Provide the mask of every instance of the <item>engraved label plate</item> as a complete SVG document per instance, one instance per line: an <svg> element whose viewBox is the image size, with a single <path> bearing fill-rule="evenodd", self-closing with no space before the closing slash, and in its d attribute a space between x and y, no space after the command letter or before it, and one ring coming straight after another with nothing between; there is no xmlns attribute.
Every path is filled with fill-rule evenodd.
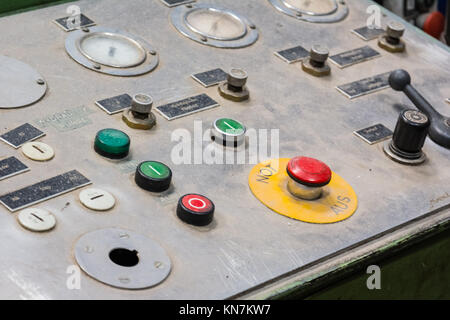
<svg viewBox="0 0 450 320"><path fill-rule="evenodd" d="M301 61L307 57L309 56L309 52L304 48L301 46L297 46L292 48L276 52L274 54L281 59L289 64L290 64Z"/></svg>
<svg viewBox="0 0 450 320"><path fill-rule="evenodd" d="M74 18L73 16L69 17L65 17L54 20L55 23L65 31L68 32L75 30L79 28L87 27L96 25L96 23L92 20L83 14L80 14L79 26L75 27L69 26L68 23L68 19L70 18Z"/></svg>
<svg viewBox="0 0 450 320"><path fill-rule="evenodd" d="M377 124L354 132L354 134L369 144L372 145L385 140L392 137L393 133L390 129L381 124Z"/></svg>
<svg viewBox="0 0 450 320"><path fill-rule="evenodd" d="M29 168L19 160L17 158L13 157L9 157L9 158L2 160L0 160L0 180L4 180L5 179L19 174L25 172L29 171Z"/></svg>
<svg viewBox="0 0 450 320"><path fill-rule="evenodd" d="M210 87L218 84L226 80L227 78L227 73L218 67L217 69L211 70L204 72L195 74L191 76L191 77L205 87Z"/></svg>
<svg viewBox="0 0 450 320"><path fill-rule="evenodd" d="M28 123L26 123L0 136L0 140L1 140L13 147L17 149L18 148L27 142L35 140L45 135L45 133Z"/></svg>
<svg viewBox="0 0 450 320"><path fill-rule="evenodd" d="M173 120L179 118L209 109L219 106L217 102L205 94L201 94L175 102L160 106L156 108L160 114L168 120Z"/></svg>
<svg viewBox="0 0 450 320"><path fill-rule="evenodd" d="M161 0L166 6L170 7L174 7L179 5L191 3L196 1L194 0Z"/></svg>
<svg viewBox="0 0 450 320"><path fill-rule="evenodd" d="M131 107L132 99L131 95L126 94L122 94L122 95L117 96L98 101L96 101L96 105L106 112L110 115L115 114L121 112L125 109Z"/></svg>
<svg viewBox="0 0 450 320"><path fill-rule="evenodd" d="M13 212L58 196L65 193L69 192L87 185L91 184L91 181L75 170L63 174L24 188L4 195L0 196L0 203Z"/></svg>
<svg viewBox="0 0 450 320"><path fill-rule="evenodd" d="M363 27L352 30L352 33L356 34L359 37L366 41L374 40L380 36L385 33L385 30L381 28L370 28L366 26L364 27Z"/></svg>
<svg viewBox="0 0 450 320"><path fill-rule="evenodd" d="M337 90L344 94L348 98L352 99L375 92L376 92L389 87L388 79L391 72L385 73L367 78L350 83L336 87Z"/></svg>
<svg viewBox="0 0 450 320"><path fill-rule="evenodd" d="M369 46L366 46L359 48L338 54L330 57L330 60L341 68L343 68L359 63L376 58L377 57L381 56L379 52L373 49Z"/></svg>

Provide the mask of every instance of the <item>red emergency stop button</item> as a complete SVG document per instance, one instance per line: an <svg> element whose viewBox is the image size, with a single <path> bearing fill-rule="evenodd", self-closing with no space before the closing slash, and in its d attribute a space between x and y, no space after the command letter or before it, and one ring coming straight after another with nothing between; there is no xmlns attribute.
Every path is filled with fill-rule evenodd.
<svg viewBox="0 0 450 320"><path fill-rule="evenodd" d="M317 188L322 187L326 185L331 181L332 173L331 169L324 163L318 160L312 158L304 157L295 157L288 162L287 168L287 172L290 177L296 182L302 185L310 187Z"/></svg>
<svg viewBox="0 0 450 320"><path fill-rule="evenodd" d="M187 194L180 198L177 209L177 216L183 221L189 224L199 226L203 226L207 225L212 222L215 208L214 204L211 200L204 196L196 194Z"/></svg>

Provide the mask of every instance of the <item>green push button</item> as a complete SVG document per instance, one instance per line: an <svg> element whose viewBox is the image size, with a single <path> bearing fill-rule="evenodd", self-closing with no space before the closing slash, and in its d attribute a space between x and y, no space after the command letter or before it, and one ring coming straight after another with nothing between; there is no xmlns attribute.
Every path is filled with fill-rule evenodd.
<svg viewBox="0 0 450 320"><path fill-rule="evenodd" d="M146 161L148 162L145 162L140 165L140 169L145 176L155 179L164 179L170 176L170 169L165 165L159 162L150 161Z"/></svg>
<svg viewBox="0 0 450 320"><path fill-rule="evenodd" d="M216 120L213 125L212 130L212 139L217 142L226 145L236 146L240 144L245 141L246 128L243 124L236 120L229 118L222 118Z"/></svg>
<svg viewBox="0 0 450 320"><path fill-rule="evenodd" d="M172 173L170 168L166 165L160 162L152 161L146 161L141 163L138 167L136 171L135 177L135 181L138 186L145 190L153 192L162 192L166 190L170 187L172 177Z"/></svg>
<svg viewBox="0 0 450 320"><path fill-rule="evenodd" d="M227 118L224 118L216 120L216 125L218 129L222 132L230 135L234 135L236 136L245 133L245 127L239 122L235 120Z"/></svg>
<svg viewBox="0 0 450 320"><path fill-rule="evenodd" d="M125 157L128 155L130 146L130 140L129 136L125 133L119 130L113 129L103 129L97 133L95 140L94 147L95 151L99 154L105 157L112 159L120 159Z"/></svg>

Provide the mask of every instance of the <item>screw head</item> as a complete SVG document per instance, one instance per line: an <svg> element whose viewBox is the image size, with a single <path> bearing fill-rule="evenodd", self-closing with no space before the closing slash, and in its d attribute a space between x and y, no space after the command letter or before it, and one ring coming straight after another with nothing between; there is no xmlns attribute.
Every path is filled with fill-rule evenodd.
<svg viewBox="0 0 450 320"><path fill-rule="evenodd" d="M328 59L329 54L329 50L325 46L319 45L315 45L311 48L310 55L311 59L316 62L323 63Z"/></svg>

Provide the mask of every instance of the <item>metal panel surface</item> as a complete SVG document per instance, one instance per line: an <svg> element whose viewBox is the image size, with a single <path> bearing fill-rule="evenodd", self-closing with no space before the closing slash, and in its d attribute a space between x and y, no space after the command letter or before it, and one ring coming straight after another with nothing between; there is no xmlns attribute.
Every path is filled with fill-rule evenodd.
<svg viewBox="0 0 450 320"><path fill-rule="evenodd" d="M86 0L73 3L101 26L117 28L142 37L154 46L160 57L160 64L152 73L134 78L113 77L88 70L71 60L64 48L66 34L51 21L65 15L67 4L0 18L2 34L0 54L18 59L36 68L45 78L49 88L45 97L33 106L14 110L0 110L1 129L6 132L26 122L36 125L47 134L43 141L54 148L57 156L48 163L31 162L8 145L0 143L0 157L17 156L31 171L0 182L0 193L4 194L74 169L79 170L98 188L105 189L116 196L117 204L110 212L98 214L84 209L74 191L38 205L50 211L59 219L54 231L42 234L25 231L6 208L0 207L1 242L0 247L0 298L25 299L201 299L223 299L280 278L318 260L355 245L399 225L450 205L450 152L427 139L424 149L430 159L426 164L416 167L403 166L387 159L382 150L382 144L370 146L353 135L353 131L378 123L394 128L399 112L398 104L412 105L403 95L388 89L350 100L336 90L336 86L399 68L409 69L414 83L440 112L450 114L449 105L444 102L450 95L450 51L408 24L404 39L407 44L407 53L392 54L379 49L382 57L341 70L333 65L331 77L319 79L304 73L299 64L286 64L272 53L298 45L308 48L317 43L326 44L334 54L363 46L365 42L349 31L365 25L368 1L347 0L351 12L345 20L334 24L317 24L302 22L280 13L266 1L255 0L235 1L231 0L201 1L219 4L246 15L257 27L260 37L251 47L233 50L221 49L201 45L180 35L169 22L170 9L159 1ZM247 184L248 175L253 165L175 165L171 163L172 131L181 128L194 132L194 120L202 120L205 130L218 117L239 118L248 128L280 130L280 158L306 155L320 159L351 184L359 198L359 206L352 218L335 224L320 225L291 220L269 210L252 195ZM76 264L73 251L76 242L82 235L95 230L112 227L132 230L156 240L171 257L173 269L163 284L146 290L130 291L112 288L82 274L80 290L69 290L67 267ZM108 115L95 105L95 101L125 93L132 94L142 92L151 94L158 106L205 92L222 106L169 122L155 112L159 124L149 132L137 131L126 126L119 115ZM215 87L205 88L190 78L191 74L220 67L227 71L232 65L244 68L249 76L250 102L234 103L222 98ZM152 196L134 184L133 171L139 161L160 160L172 168L174 190L166 197ZM178 219L175 212L178 197L192 192L206 195L216 203L215 223L207 229L189 227ZM125 131L131 138L132 150L129 158L121 161L108 161L94 153L93 142L97 130L111 127ZM397 18L388 14L381 22ZM376 49L376 41L368 43Z"/></svg>

